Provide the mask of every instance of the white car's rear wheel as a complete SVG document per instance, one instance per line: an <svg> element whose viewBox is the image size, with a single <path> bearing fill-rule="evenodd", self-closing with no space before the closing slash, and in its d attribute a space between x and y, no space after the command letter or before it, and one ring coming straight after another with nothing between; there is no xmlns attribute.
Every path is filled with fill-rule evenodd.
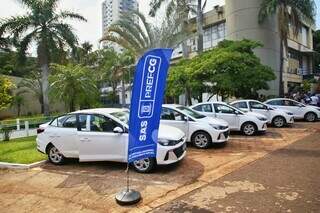
<svg viewBox="0 0 320 213"><path fill-rule="evenodd" d="M139 160L133 162L133 164L132 164L135 170L140 173L147 173L153 170L156 164L155 160L152 158L147 158Z"/></svg>
<svg viewBox="0 0 320 213"><path fill-rule="evenodd" d="M280 128L280 127L284 127L286 124L286 122L284 118L280 116L278 116L274 118L272 123L273 123L274 126Z"/></svg>
<svg viewBox="0 0 320 213"><path fill-rule="evenodd" d="M205 149L209 147L211 145L212 141L210 135L208 133L204 132L200 131L202 132L198 132L194 133L194 134L191 139L192 142L195 147L201 149Z"/></svg>
<svg viewBox="0 0 320 213"><path fill-rule="evenodd" d="M65 162L65 158L55 146L51 146L50 148L49 146L48 153L48 157L50 162L54 164L59 165L63 164Z"/></svg>
<svg viewBox="0 0 320 213"><path fill-rule="evenodd" d="M308 112L305 116L305 120L309 122L313 122L316 121L317 117L317 115L316 114L312 112Z"/></svg>
<svg viewBox="0 0 320 213"><path fill-rule="evenodd" d="M251 136L256 134L257 132L257 128L255 124L250 122L246 122L248 123L243 124L241 129L243 133L247 136Z"/></svg>

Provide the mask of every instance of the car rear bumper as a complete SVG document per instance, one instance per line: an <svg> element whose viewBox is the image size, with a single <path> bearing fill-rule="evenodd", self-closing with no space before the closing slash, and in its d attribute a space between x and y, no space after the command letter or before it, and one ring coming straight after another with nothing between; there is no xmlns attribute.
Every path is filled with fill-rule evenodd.
<svg viewBox="0 0 320 213"><path fill-rule="evenodd" d="M37 149L38 151L45 154L46 152L46 145L45 144L40 141L42 140L39 140L38 136L36 139Z"/></svg>

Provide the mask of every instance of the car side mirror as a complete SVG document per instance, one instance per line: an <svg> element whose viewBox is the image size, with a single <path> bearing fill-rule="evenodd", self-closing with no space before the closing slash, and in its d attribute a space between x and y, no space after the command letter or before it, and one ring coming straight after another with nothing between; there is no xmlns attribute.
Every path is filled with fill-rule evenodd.
<svg viewBox="0 0 320 213"><path fill-rule="evenodd" d="M235 114L238 115L240 114L239 111L235 111Z"/></svg>
<svg viewBox="0 0 320 213"><path fill-rule="evenodd" d="M185 121L189 121L189 120L188 116L184 116L183 119Z"/></svg>
<svg viewBox="0 0 320 213"><path fill-rule="evenodd" d="M113 130L114 133L119 133L120 134L124 132L122 128L120 127L115 127Z"/></svg>

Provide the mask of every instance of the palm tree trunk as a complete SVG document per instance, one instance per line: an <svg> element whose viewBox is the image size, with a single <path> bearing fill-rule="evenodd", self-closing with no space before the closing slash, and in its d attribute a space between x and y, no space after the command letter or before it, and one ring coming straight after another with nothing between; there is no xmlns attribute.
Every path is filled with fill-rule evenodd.
<svg viewBox="0 0 320 213"><path fill-rule="evenodd" d="M284 50L283 39L280 39L280 61L279 78L279 97L283 97L284 96L284 92L283 77L283 68L284 54Z"/></svg>
<svg viewBox="0 0 320 213"><path fill-rule="evenodd" d="M49 60L48 55L44 44L39 44L37 51L38 57L41 73L41 84L43 96L43 112L45 116L48 116L49 114L49 79L48 81L49 75Z"/></svg>
<svg viewBox="0 0 320 213"><path fill-rule="evenodd" d="M125 98L126 100L125 85L124 70L123 68L122 70L122 74L121 89L121 94L122 98L121 96L122 102L122 107L125 107L126 106L126 102Z"/></svg>
<svg viewBox="0 0 320 213"><path fill-rule="evenodd" d="M197 9L197 24L198 40L198 53L204 52L203 51L203 17L202 4L202 0L198 0Z"/></svg>

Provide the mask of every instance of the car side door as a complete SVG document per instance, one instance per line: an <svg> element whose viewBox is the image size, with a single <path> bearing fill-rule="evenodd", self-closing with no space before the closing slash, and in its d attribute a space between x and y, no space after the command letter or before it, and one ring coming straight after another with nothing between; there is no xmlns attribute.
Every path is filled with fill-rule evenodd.
<svg viewBox="0 0 320 213"><path fill-rule="evenodd" d="M214 103L213 106L217 118L219 118L224 120L227 122L228 122L230 129L239 129L239 116L234 109L224 104L216 103Z"/></svg>
<svg viewBox="0 0 320 213"><path fill-rule="evenodd" d="M48 133L50 141L65 157L74 158L78 158L79 154L78 150L77 129L77 115L75 114L66 114L68 115L64 115L57 118L50 124L50 128L46 130Z"/></svg>
<svg viewBox="0 0 320 213"><path fill-rule="evenodd" d="M128 134L126 129L122 125L110 118L104 115L96 114L88 114L82 116L86 116L86 124L85 128L78 126L79 150L79 161L109 161L126 162L127 158L127 152ZM118 133L114 132L114 127L119 127L123 129L123 133Z"/></svg>
<svg viewBox="0 0 320 213"><path fill-rule="evenodd" d="M245 112L249 112L250 110L249 106L248 105L247 101L241 101L231 104L232 106L237 108L240 109Z"/></svg>
<svg viewBox="0 0 320 213"><path fill-rule="evenodd" d="M259 113L266 116L269 120L271 119L270 110L269 112L268 106L265 105L257 101L249 101L249 105L252 112L254 112Z"/></svg>
<svg viewBox="0 0 320 213"><path fill-rule="evenodd" d="M205 104L200 104L192 108L196 111L206 116L211 117L215 117L215 114L212 108L212 104L207 103Z"/></svg>
<svg viewBox="0 0 320 213"><path fill-rule="evenodd" d="M294 115L295 118L303 118L304 116L304 110L303 106L299 103L291 100L284 100L285 109L291 111Z"/></svg>
<svg viewBox="0 0 320 213"><path fill-rule="evenodd" d="M187 136L189 133L189 125L186 119L184 118L187 116L173 109L164 107L163 106L161 114L161 118L160 123L166 125L175 127L179 129L185 133Z"/></svg>

